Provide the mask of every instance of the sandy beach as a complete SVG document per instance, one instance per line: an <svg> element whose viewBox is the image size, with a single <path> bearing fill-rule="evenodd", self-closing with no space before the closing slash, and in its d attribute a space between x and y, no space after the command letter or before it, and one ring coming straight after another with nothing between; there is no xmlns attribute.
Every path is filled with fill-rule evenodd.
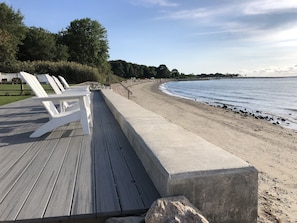
<svg viewBox="0 0 297 223"><path fill-rule="evenodd" d="M127 97L128 91L121 85L123 85L131 91L130 99L144 107L164 117L170 121L177 124L210 142L239 157L254 166L259 172L259 178L258 223L280 222L287 223L297 223L297 131L274 125L266 121L243 115L227 110L188 100L167 95L159 90L160 80L150 81L139 81L134 82L130 81L112 85L114 91Z"/></svg>

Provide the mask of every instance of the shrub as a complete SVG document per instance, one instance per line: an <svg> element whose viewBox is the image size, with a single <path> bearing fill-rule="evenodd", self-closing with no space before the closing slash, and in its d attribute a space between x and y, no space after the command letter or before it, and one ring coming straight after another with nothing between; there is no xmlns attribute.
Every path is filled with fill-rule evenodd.
<svg viewBox="0 0 297 223"><path fill-rule="evenodd" d="M75 84L87 81L95 81L104 84L109 84L115 82L121 81L121 79L115 75L109 74L100 73L100 72L97 68L73 62L59 61L61 62L39 61L26 61L22 62L18 61L13 63L0 63L0 71L7 73L16 73L21 71L25 71L29 73L36 74L48 73L56 76L60 75L66 78L69 83Z"/></svg>

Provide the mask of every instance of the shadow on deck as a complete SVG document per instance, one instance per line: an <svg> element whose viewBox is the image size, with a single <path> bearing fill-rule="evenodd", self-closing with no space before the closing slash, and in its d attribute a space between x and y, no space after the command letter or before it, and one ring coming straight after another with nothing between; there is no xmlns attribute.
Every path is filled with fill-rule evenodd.
<svg viewBox="0 0 297 223"><path fill-rule="evenodd" d="M103 222L106 218L115 216L136 215L145 213L152 203L159 195L144 169L140 161L102 98L100 91L94 91L92 95L94 123L92 134L88 136L82 135L82 130L79 123L74 123L57 129L53 132L38 138L29 138L30 133L47 120L47 115L44 109L32 99L28 99L0 107L0 222L18 221L35 222L47 221L52 222L71 222L75 221L90 222Z"/></svg>

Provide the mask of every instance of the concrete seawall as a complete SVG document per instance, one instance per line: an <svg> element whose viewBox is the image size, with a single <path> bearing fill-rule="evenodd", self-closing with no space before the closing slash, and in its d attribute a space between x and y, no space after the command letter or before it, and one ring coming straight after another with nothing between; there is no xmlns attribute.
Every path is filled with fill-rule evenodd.
<svg viewBox="0 0 297 223"><path fill-rule="evenodd" d="M162 197L182 195L186 196L206 217L211 223L231 223L235 222L248 223L257 222L258 178L257 170L244 161L181 127L170 122L164 118L113 92L110 90L106 89L102 91L106 102L143 164L149 175Z"/></svg>

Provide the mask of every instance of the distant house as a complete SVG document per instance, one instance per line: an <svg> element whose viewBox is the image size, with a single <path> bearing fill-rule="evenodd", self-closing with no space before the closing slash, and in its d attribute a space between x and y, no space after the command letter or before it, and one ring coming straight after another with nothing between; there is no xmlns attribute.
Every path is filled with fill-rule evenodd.
<svg viewBox="0 0 297 223"><path fill-rule="evenodd" d="M19 73L1 73L0 71L0 84L13 83L16 78L20 78ZM48 84L47 77L46 79L45 74L38 74L34 75L36 76L40 83L44 84Z"/></svg>
<svg viewBox="0 0 297 223"><path fill-rule="evenodd" d="M15 78L19 78L18 73L1 73L0 71L0 83L12 83L13 79Z"/></svg>

